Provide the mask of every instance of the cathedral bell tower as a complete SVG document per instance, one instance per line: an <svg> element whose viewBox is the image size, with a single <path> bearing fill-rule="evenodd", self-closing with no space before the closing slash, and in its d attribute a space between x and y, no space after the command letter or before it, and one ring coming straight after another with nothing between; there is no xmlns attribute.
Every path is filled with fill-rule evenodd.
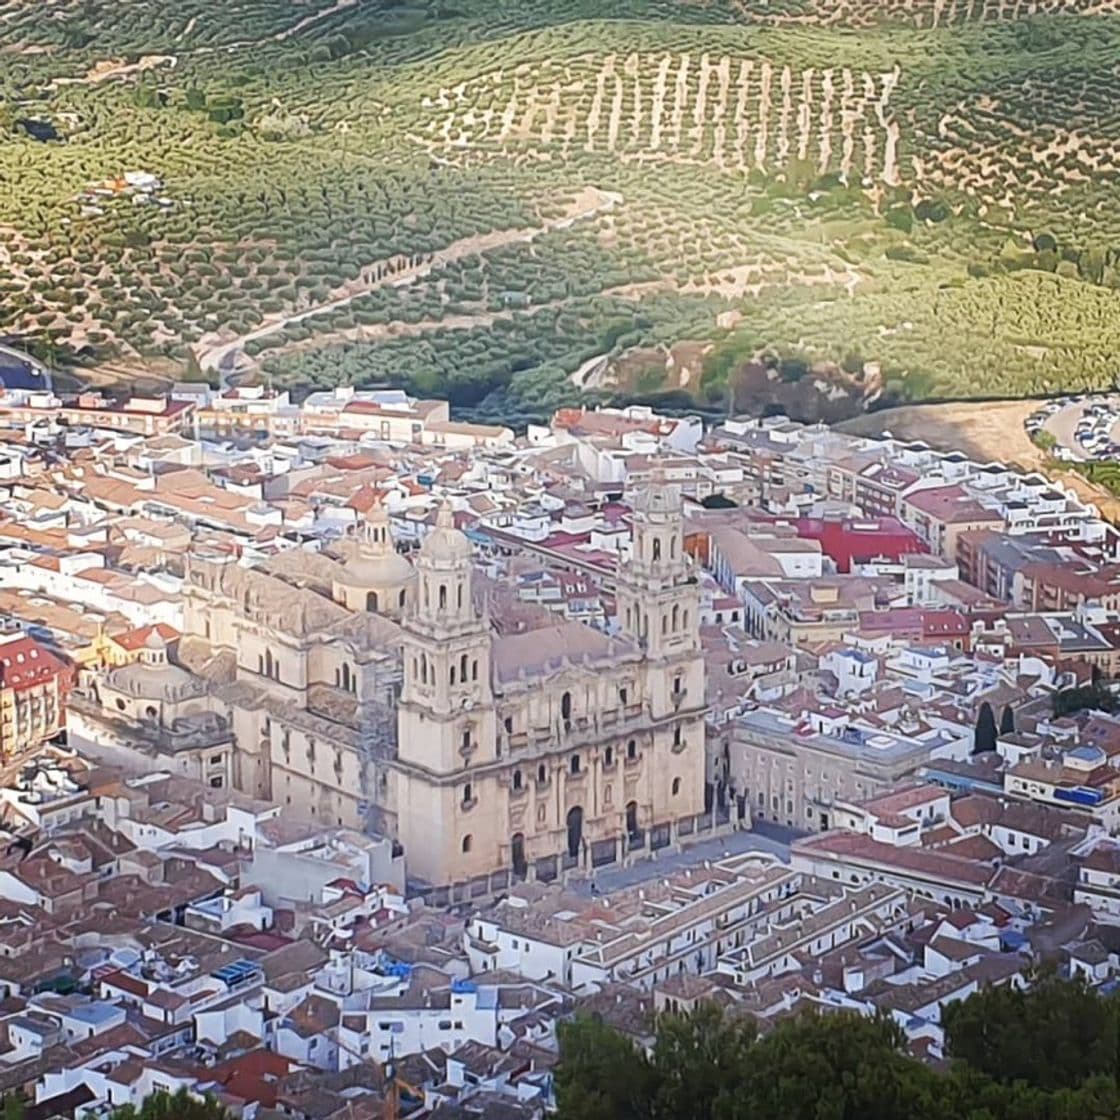
<svg viewBox="0 0 1120 1120"><path fill-rule="evenodd" d="M617 617L623 634L641 647L644 657L644 699L650 723L650 744L652 751L650 810L653 822L694 817L704 810L706 701L704 662L699 640L700 589L684 547L683 498L679 487L668 482L661 470L655 469L648 485L633 500L631 560L620 567L617 585Z"/></svg>
<svg viewBox="0 0 1120 1120"><path fill-rule="evenodd" d="M692 653L699 649L699 589L684 550L683 503L680 488L667 482L662 470L654 469L648 486L638 492L633 502L631 559L620 570L617 590L618 618L623 633L638 643L652 660Z"/></svg>
<svg viewBox="0 0 1120 1120"><path fill-rule="evenodd" d="M486 615L476 607L472 593L473 555L469 539L455 527L450 506L441 505L434 528L425 538L415 564L417 584L402 621L404 681L398 709L397 802L398 835L405 846L410 871L429 882L450 882L492 858L480 846L472 852L470 822L458 819L473 807L478 781L474 773L496 760L497 739L490 666L491 639Z"/></svg>

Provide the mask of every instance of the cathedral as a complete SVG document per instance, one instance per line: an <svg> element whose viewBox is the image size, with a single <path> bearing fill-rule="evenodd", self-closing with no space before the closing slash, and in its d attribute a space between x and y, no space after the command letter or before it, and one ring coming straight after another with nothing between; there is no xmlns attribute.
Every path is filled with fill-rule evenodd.
<svg viewBox="0 0 1120 1120"><path fill-rule="evenodd" d="M704 665L700 650L698 588L684 550L681 494L678 488L657 480L634 501L632 555L618 573L616 624L610 633L549 615L530 628L499 627L475 566L471 541L456 527L445 503L412 562L396 551L387 512L374 505L357 534L340 543L337 558L296 550L249 569L222 555L192 555L185 583L186 632L176 659L197 683L178 687L191 706L221 724L221 750L212 731L201 749L171 726L135 740L162 744L146 765L169 766L280 804L328 825L371 829L391 837L403 848L410 880L435 887L463 884L499 886L513 878L554 879L567 871L605 866L671 843L699 820L705 809ZM144 697L167 687L164 657L135 665L128 681L134 708L158 723L162 709ZM92 697L116 695L96 679L86 691L82 716L90 741L109 734L97 728ZM128 712L102 713L120 743Z"/></svg>

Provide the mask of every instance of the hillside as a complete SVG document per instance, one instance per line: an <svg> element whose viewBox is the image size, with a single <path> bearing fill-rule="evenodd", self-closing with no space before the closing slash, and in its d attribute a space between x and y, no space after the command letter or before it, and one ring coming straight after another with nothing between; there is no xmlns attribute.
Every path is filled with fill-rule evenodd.
<svg viewBox="0 0 1120 1120"><path fill-rule="evenodd" d="M466 414L529 417L581 392L681 390L718 408L744 384L744 369L756 355L856 412L868 402L1027 395L1113 384L1120 341L1120 109L1120 19L1111 0L693 0L619 0L605 5L579 0L235 0L165 4L150 0L0 0L0 331L33 343L39 356L84 367L100 381L146 371L208 375L237 366L285 385L392 382L447 396ZM692 356L686 383L666 354L683 345ZM601 356L593 386L573 384L573 374Z"/></svg>

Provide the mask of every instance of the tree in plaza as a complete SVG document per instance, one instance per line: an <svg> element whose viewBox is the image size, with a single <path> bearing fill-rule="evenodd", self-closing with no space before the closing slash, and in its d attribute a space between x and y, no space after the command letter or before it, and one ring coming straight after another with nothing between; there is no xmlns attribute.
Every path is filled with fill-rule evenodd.
<svg viewBox="0 0 1120 1120"><path fill-rule="evenodd" d="M974 731L973 755L996 750L997 732L993 710L988 702L984 701L981 705L978 713Z"/></svg>
<svg viewBox="0 0 1120 1120"><path fill-rule="evenodd" d="M1013 734L1016 730L1014 712L1009 704L1002 709L999 731L1001 737L1005 735Z"/></svg>
<svg viewBox="0 0 1120 1120"><path fill-rule="evenodd" d="M112 1120L232 1120L228 1112L212 1097L199 1097L188 1093L186 1089L181 1089L173 1095L162 1091L149 1095L138 1110L130 1104L112 1113Z"/></svg>

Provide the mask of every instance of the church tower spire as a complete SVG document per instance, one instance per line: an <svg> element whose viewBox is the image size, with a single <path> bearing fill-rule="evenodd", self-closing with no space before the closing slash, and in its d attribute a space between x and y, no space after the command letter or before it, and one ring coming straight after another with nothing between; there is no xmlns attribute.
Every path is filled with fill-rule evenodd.
<svg viewBox="0 0 1120 1120"><path fill-rule="evenodd" d="M622 632L640 644L652 658L693 651L698 648L699 606L698 586L684 547L683 501L680 487L669 482L661 468L655 468L647 485L636 494L633 503L631 557L620 569L617 596L619 621Z"/></svg>
<svg viewBox="0 0 1120 1120"><path fill-rule="evenodd" d="M419 584L402 623L404 680L398 708L397 805L398 835L408 853L409 865L417 876L435 882L456 877L458 867L465 875L489 866L498 855L482 848L472 849L470 839L476 827L470 816L478 781L474 773L496 761L498 747L491 677L491 638L486 614L475 605L473 594L473 551L469 539L455 527L450 505L442 504L434 526L422 543L415 565Z"/></svg>

